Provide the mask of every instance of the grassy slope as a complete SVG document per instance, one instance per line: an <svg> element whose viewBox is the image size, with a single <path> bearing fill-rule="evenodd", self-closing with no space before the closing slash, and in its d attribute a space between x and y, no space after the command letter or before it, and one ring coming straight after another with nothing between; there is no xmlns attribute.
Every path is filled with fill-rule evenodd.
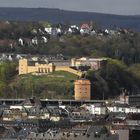
<svg viewBox="0 0 140 140"><path fill-rule="evenodd" d="M14 83L10 84L13 86L13 84L16 88L19 97L31 97L32 95L37 96L43 98L57 98L57 99L61 98L65 99L69 99L73 98L73 83L77 76L67 72L59 71L57 72L51 73L47 75L38 76L32 75L26 75L18 76Z"/></svg>

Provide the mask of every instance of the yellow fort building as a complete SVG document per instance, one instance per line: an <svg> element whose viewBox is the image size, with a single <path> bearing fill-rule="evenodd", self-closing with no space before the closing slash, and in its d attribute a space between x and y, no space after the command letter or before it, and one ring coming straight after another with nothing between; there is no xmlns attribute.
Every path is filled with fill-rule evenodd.
<svg viewBox="0 0 140 140"><path fill-rule="evenodd" d="M19 62L19 75L31 73L31 74L35 74L40 75L45 74L56 71L66 71L74 74L78 76L81 76L82 74L83 73L70 67L69 65L63 64L65 62L60 63L62 64L56 65L60 62L58 62L54 64L55 63L49 63L48 61L48 63L44 61L30 61L27 59L20 59Z"/></svg>
<svg viewBox="0 0 140 140"><path fill-rule="evenodd" d="M19 75L24 74L33 73L37 73L40 74L38 73L44 74L42 73L46 74L45 73L53 72L55 69L55 65L54 67L53 63L51 63L47 64L42 61L43 62L29 61L26 59L22 59L20 60L19 61Z"/></svg>
<svg viewBox="0 0 140 140"><path fill-rule="evenodd" d="M88 66L91 69L97 70L101 68L102 66L106 64L107 60L106 58L89 58L83 57L79 59L72 58L74 59L68 60L50 60L46 62L47 61L37 61L29 60L24 58L19 60L19 75L24 74L28 74L28 73L41 75L39 74L45 74L56 71L66 71L75 74L79 76L81 76L84 71L83 72L79 69L81 66L84 67Z"/></svg>

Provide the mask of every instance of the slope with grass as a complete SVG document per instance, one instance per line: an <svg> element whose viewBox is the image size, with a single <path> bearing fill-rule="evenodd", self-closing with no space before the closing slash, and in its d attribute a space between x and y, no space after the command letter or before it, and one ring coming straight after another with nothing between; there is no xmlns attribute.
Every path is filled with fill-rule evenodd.
<svg viewBox="0 0 140 140"><path fill-rule="evenodd" d="M34 96L42 98L47 98L52 99L50 98L57 99L72 99L73 97L73 84L74 80L78 77L76 75L66 72L62 71L59 71L45 75L40 76L30 75L24 75L18 76L15 82L11 83L11 86L14 87L15 92L17 93L18 97L22 98L26 98L29 97Z"/></svg>

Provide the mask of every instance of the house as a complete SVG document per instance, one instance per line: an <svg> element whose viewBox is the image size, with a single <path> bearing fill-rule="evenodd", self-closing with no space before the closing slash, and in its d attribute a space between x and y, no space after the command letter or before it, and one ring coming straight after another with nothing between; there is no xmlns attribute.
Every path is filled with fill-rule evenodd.
<svg viewBox="0 0 140 140"><path fill-rule="evenodd" d="M42 106L40 100L34 97L35 98L29 98L23 101L22 106L24 106L24 108L28 108L37 107L41 107Z"/></svg>
<svg viewBox="0 0 140 140"><path fill-rule="evenodd" d="M128 104L132 106L140 106L140 94L132 95L127 95L124 93L119 96L119 100L115 102L119 102L124 104Z"/></svg>
<svg viewBox="0 0 140 140"><path fill-rule="evenodd" d="M18 120L18 121L23 119L27 119L27 112L25 110L13 109L7 109L9 110L4 110L2 117L2 120L5 121L9 121Z"/></svg>
<svg viewBox="0 0 140 140"><path fill-rule="evenodd" d="M101 68L106 65L107 61L107 58L89 58L88 63L89 61L91 69L97 70Z"/></svg>
<svg viewBox="0 0 140 140"><path fill-rule="evenodd" d="M21 38L19 38L18 41L21 46L25 45L24 44L23 39Z"/></svg>
<svg viewBox="0 0 140 140"><path fill-rule="evenodd" d="M12 55L8 55L8 60L11 61L13 60Z"/></svg>
<svg viewBox="0 0 140 140"><path fill-rule="evenodd" d="M92 36L97 34L95 30L91 30L90 36L91 35Z"/></svg>
<svg viewBox="0 0 140 140"><path fill-rule="evenodd" d="M57 32L57 34L61 34L62 32L63 31L59 28L56 28Z"/></svg>
<svg viewBox="0 0 140 140"><path fill-rule="evenodd" d="M22 111L23 110L23 106L21 104L19 105L11 105L10 107L11 111L12 109L16 109Z"/></svg>
<svg viewBox="0 0 140 140"><path fill-rule="evenodd" d="M35 38L32 38L32 44L37 45L38 44L38 40L37 37L33 37Z"/></svg>
<svg viewBox="0 0 140 140"><path fill-rule="evenodd" d="M90 34L91 28L90 30L90 26L86 23L84 24L82 24L80 28L80 31L81 35Z"/></svg>
<svg viewBox="0 0 140 140"><path fill-rule="evenodd" d="M126 112L126 110L129 110L129 105L127 104L123 104L115 103L110 106L107 106L108 111L111 112Z"/></svg>
<svg viewBox="0 0 140 140"><path fill-rule="evenodd" d="M83 57L78 59L72 58L71 61L71 66L73 67L86 66L90 66L91 70L92 69L98 70L99 69L106 64L107 60L106 58L89 58Z"/></svg>
<svg viewBox="0 0 140 140"><path fill-rule="evenodd" d="M51 27L46 27L44 30L45 32L51 35L52 33L52 27L50 26Z"/></svg>
<svg viewBox="0 0 140 140"><path fill-rule="evenodd" d="M29 111L28 112L28 119L49 119L50 118L50 114L46 108L42 109L34 107L33 107L29 109L31 110Z"/></svg>
<svg viewBox="0 0 140 140"><path fill-rule="evenodd" d="M72 34L73 32L71 28L68 29L68 34Z"/></svg>
<svg viewBox="0 0 140 140"><path fill-rule="evenodd" d="M57 28L55 26L53 29L52 27L51 35L53 36L57 36L58 35Z"/></svg>
<svg viewBox="0 0 140 140"><path fill-rule="evenodd" d="M39 107L40 108L42 106L40 100L35 98L29 98L25 100L20 104L15 105L11 105L10 108L11 109L17 109L21 111L24 110L29 109L33 107Z"/></svg>
<svg viewBox="0 0 140 140"><path fill-rule="evenodd" d="M47 43L48 41L48 39L44 36L42 36L43 43Z"/></svg>
<svg viewBox="0 0 140 140"><path fill-rule="evenodd" d="M107 29L105 29L104 33L105 35L109 35L109 30Z"/></svg>
<svg viewBox="0 0 140 140"><path fill-rule="evenodd" d="M98 115L105 115L106 113L106 107L104 105L100 104L91 104L93 105L88 105L87 108L91 114Z"/></svg>
<svg viewBox="0 0 140 140"><path fill-rule="evenodd" d="M86 34L85 33L84 29L80 29L81 36L82 35Z"/></svg>
<svg viewBox="0 0 140 140"><path fill-rule="evenodd" d="M127 104L135 106L140 106L140 94L136 94L138 95L131 95L125 96L125 100Z"/></svg>
<svg viewBox="0 0 140 140"><path fill-rule="evenodd" d="M68 34L79 34L79 27L75 25L71 25L68 30Z"/></svg>
<svg viewBox="0 0 140 140"><path fill-rule="evenodd" d="M17 54L16 56L16 60L17 58L18 60L23 58L22 57L20 54Z"/></svg>
<svg viewBox="0 0 140 140"><path fill-rule="evenodd" d="M108 111L111 112L123 112L128 114L129 113L140 113L140 108L139 107L131 106L127 104L124 104L116 103L114 104L110 105L112 106L107 106Z"/></svg>
<svg viewBox="0 0 140 140"><path fill-rule="evenodd" d="M31 45L32 45L32 39L28 38L24 38L24 44Z"/></svg>
<svg viewBox="0 0 140 140"><path fill-rule="evenodd" d="M117 134L119 138L119 140L129 140L129 128L125 126L113 126L110 131L112 134Z"/></svg>

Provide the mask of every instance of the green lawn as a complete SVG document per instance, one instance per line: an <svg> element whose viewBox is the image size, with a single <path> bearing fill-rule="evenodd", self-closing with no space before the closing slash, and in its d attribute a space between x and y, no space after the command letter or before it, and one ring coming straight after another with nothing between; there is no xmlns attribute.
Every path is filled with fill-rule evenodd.
<svg viewBox="0 0 140 140"><path fill-rule="evenodd" d="M72 99L73 97L74 86L74 82L77 78L77 76L68 72L61 71L57 71L57 72L50 73L46 75L37 76L35 75L30 75L32 74L18 76L17 80L14 80L17 82L14 82L14 86L18 87L17 88L18 93L20 97L28 97L32 95L33 94L38 97L41 98L48 98L65 99ZM32 93L33 92L35 93Z"/></svg>

